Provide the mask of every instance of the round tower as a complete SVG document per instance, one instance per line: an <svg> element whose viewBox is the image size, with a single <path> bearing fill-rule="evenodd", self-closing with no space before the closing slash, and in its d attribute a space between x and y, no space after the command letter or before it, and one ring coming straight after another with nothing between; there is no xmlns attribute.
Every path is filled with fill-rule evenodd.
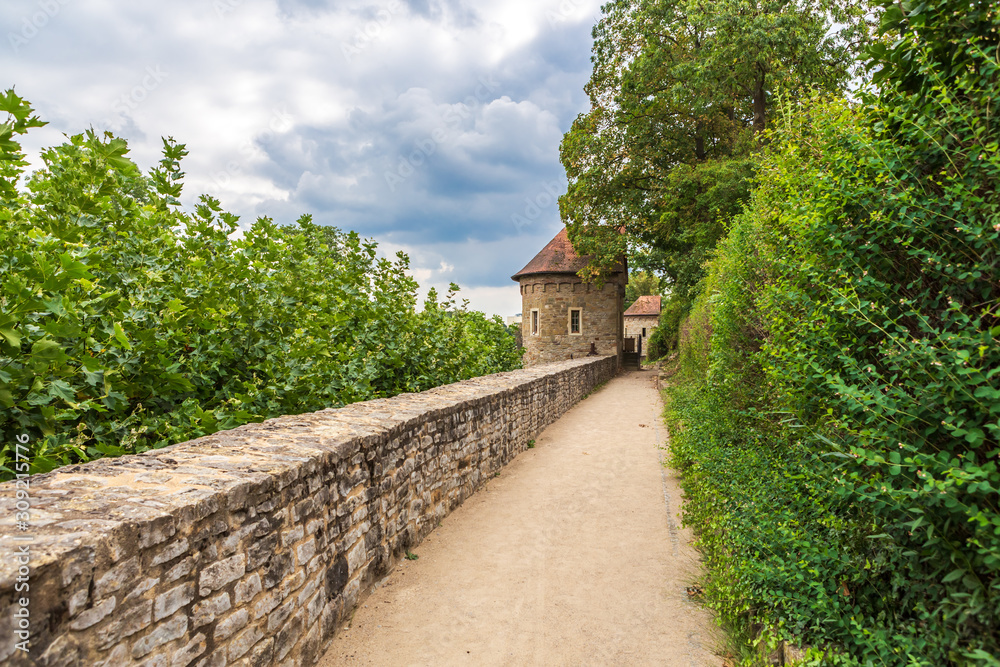
<svg viewBox="0 0 1000 667"><path fill-rule="evenodd" d="M584 357L592 354L617 356L621 364L623 332L624 328L623 309L627 273L624 261L599 289L594 283L584 283L576 273L588 264L588 257L577 255L564 228L520 271L511 278L519 283L522 299L522 334L525 353L523 360L526 367L548 362Z"/></svg>

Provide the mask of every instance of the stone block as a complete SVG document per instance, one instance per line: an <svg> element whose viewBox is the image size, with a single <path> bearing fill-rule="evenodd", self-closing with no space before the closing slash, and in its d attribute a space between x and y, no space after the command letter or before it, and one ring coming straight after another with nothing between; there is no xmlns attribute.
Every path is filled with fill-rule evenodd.
<svg viewBox="0 0 1000 667"><path fill-rule="evenodd" d="M146 578L130 587L122 602L126 603L143 598L147 592L155 588L160 582L160 578Z"/></svg>
<svg viewBox="0 0 1000 667"><path fill-rule="evenodd" d="M202 571L199 580L199 594L205 596L240 578L245 574L246 558L244 554L238 554L227 559L212 564Z"/></svg>
<svg viewBox="0 0 1000 667"><path fill-rule="evenodd" d="M47 667L75 667L80 664L80 659L81 649L78 643L70 637L66 635L62 635L55 638L42 653L39 657L38 664Z"/></svg>
<svg viewBox="0 0 1000 667"><path fill-rule="evenodd" d="M151 632L134 643L131 653L133 659L139 659L148 654L156 648L181 637L187 632L188 620L184 614L178 614L170 619L154 627Z"/></svg>
<svg viewBox="0 0 1000 667"><path fill-rule="evenodd" d="M199 602L193 606L192 623L193 627L197 628L213 622L224 613L232 608L230 597L228 593L223 592L211 598Z"/></svg>
<svg viewBox="0 0 1000 667"><path fill-rule="evenodd" d="M260 597L252 606L252 618L256 620L268 614L280 604L281 600L279 593L274 590L270 590Z"/></svg>
<svg viewBox="0 0 1000 667"><path fill-rule="evenodd" d="M279 554L274 554L267 566L262 577L262 583L265 589L269 589L274 587L282 581L294 568L292 554L284 553Z"/></svg>
<svg viewBox="0 0 1000 667"><path fill-rule="evenodd" d="M234 590L234 604L238 606L250 601L263 590L260 576L255 573L238 582Z"/></svg>
<svg viewBox="0 0 1000 667"><path fill-rule="evenodd" d="M325 590L318 590L306 604L307 624L311 626L320 618L326 605L326 597Z"/></svg>
<svg viewBox="0 0 1000 667"><path fill-rule="evenodd" d="M86 606L90 599L89 590L87 589L81 589L74 592L69 596L68 603L68 609L70 617L74 617ZM0 655L0 660L4 659L4 655Z"/></svg>
<svg viewBox="0 0 1000 667"><path fill-rule="evenodd" d="M194 584L189 582L175 587L156 597L154 604L154 620L158 621L171 615L179 609L191 602L194 598Z"/></svg>
<svg viewBox="0 0 1000 667"><path fill-rule="evenodd" d="M164 654L155 654L149 656L137 664L137 667L169 667L170 663L170 659L168 655Z"/></svg>
<svg viewBox="0 0 1000 667"><path fill-rule="evenodd" d="M347 559L349 570L352 575L360 569L364 565L367 560L367 553L363 539L361 541L348 551Z"/></svg>
<svg viewBox="0 0 1000 667"><path fill-rule="evenodd" d="M247 569L251 570L255 570L269 560L275 552L280 538L276 535L272 534L263 537L249 547L247 555L248 556Z"/></svg>
<svg viewBox="0 0 1000 667"><path fill-rule="evenodd" d="M228 656L230 661L236 660L246 654L264 636L262 630L256 626L252 626L233 638L229 645Z"/></svg>
<svg viewBox="0 0 1000 667"><path fill-rule="evenodd" d="M187 557L173 566L163 576L164 583L170 583L188 575L192 572L194 565L194 559L191 557Z"/></svg>
<svg viewBox="0 0 1000 667"><path fill-rule="evenodd" d="M137 557L132 557L118 564L97 578L94 585L94 598L102 599L126 586L138 578L140 574L140 565Z"/></svg>
<svg viewBox="0 0 1000 667"><path fill-rule="evenodd" d="M187 538L174 541L167 545L158 553L150 561L151 566L156 566L170 561L188 552L190 548Z"/></svg>
<svg viewBox="0 0 1000 667"><path fill-rule="evenodd" d="M305 615L304 610L301 610L284 623L277 632L275 639L275 657L279 660L283 660L294 646L301 634L303 630Z"/></svg>
<svg viewBox="0 0 1000 667"><path fill-rule="evenodd" d="M206 657L197 662L195 667L227 667L228 663L227 655L225 649L215 649Z"/></svg>
<svg viewBox="0 0 1000 667"><path fill-rule="evenodd" d="M140 526L138 546L141 549L147 549L163 542L173 536L176 532L174 516L168 514L156 518L148 522L144 525Z"/></svg>
<svg viewBox="0 0 1000 667"><path fill-rule="evenodd" d="M245 609L239 609L227 617L219 621L216 625L214 635L214 639L218 642L223 641L239 630L246 626L249 621L249 610Z"/></svg>
<svg viewBox="0 0 1000 667"><path fill-rule="evenodd" d="M61 572L61 584L63 588L68 587L78 578L82 577L88 579L92 576L95 557L92 549L79 552L75 557L70 559L63 564Z"/></svg>
<svg viewBox="0 0 1000 667"><path fill-rule="evenodd" d="M111 652L105 660L95 663L94 667L119 667L128 664L130 660L127 646L123 644L118 644Z"/></svg>
<svg viewBox="0 0 1000 667"><path fill-rule="evenodd" d="M101 621L113 612L116 606L116 598L111 597L92 608L81 612L69 625L70 630L81 631L91 627Z"/></svg>
<svg viewBox="0 0 1000 667"><path fill-rule="evenodd" d="M300 588L304 583L306 579L305 572L301 569L295 569L290 575L283 580L280 589L280 595L282 599L284 599Z"/></svg>
<svg viewBox="0 0 1000 667"><path fill-rule="evenodd" d="M292 614L296 605L295 599L290 599L276 609L268 616L267 631L269 635L279 629Z"/></svg>
<svg viewBox="0 0 1000 667"><path fill-rule="evenodd" d="M122 606L109 625L98 627L94 636L95 643L99 649L105 650L149 627L152 623L152 613L153 601L145 600L128 607Z"/></svg>
<svg viewBox="0 0 1000 667"><path fill-rule="evenodd" d="M249 661L250 667L268 667L272 662L274 642L274 638L266 638L254 645L249 656Z"/></svg>
<svg viewBox="0 0 1000 667"><path fill-rule="evenodd" d="M206 636L199 632L188 644L173 654L171 661L171 667L186 667L203 655L207 648Z"/></svg>
<svg viewBox="0 0 1000 667"><path fill-rule="evenodd" d="M310 561L316 553L316 542L315 538L310 538L296 548L296 553L298 566L301 567Z"/></svg>

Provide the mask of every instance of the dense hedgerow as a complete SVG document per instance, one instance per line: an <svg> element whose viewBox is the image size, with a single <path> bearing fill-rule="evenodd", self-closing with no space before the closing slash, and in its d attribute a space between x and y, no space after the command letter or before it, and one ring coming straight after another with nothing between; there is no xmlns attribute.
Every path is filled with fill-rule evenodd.
<svg viewBox="0 0 1000 667"><path fill-rule="evenodd" d="M859 105L817 101L788 108L769 140L750 205L734 222L681 334L682 382L673 388L669 413L676 462L686 473L690 522L699 528L710 567L712 597L729 618L772 627L771 637L812 644L815 663L862 665L997 665L1000 654L1000 342L1000 122L1000 7L987 2L932 2L889 7L883 22L895 41L873 53L878 88Z"/></svg>
<svg viewBox="0 0 1000 667"><path fill-rule="evenodd" d="M672 293L663 300L657 327L653 331L650 337L648 355L651 360L663 358L676 349L678 344L681 323L690 310L691 304L689 299L676 293Z"/></svg>
<svg viewBox="0 0 1000 667"><path fill-rule="evenodd" d="M416 309L416 284L407 274L407 258L401 254L393 261L376 258L376 244L302 218L293 226L281 226L264 217L240 233L236 217L221 210L218 201L206 196L192 214L179 208L184 147L166 139L160 164L146 176L128 159L124 140L88 132L42 154L45 167L28 179L26 192L15 187L25 164L16 136L39 124L28 105L10 91L0 97L0 109L11 119L0 127L0 454L0 477L11 475L15 437L27 434L32 473L101 456L145 451L249 422L412 391L520 366L520 354L501 321L455 307L452 294L440 302L433 290L420 313Z"/></svg>

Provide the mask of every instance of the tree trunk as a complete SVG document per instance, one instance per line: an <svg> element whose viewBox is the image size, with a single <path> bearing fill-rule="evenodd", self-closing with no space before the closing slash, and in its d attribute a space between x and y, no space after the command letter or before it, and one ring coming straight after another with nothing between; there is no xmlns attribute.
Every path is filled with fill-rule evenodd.
<svg viewBox="0 0 1000 667"><path fill-rule="evenodd" d="M705 142L703 132L703 124L700 121L696 123L695 147L696 159L700 160L704 160L706 155L705 152Z"/></svg>
<svg viewBox="0 0 1000 667"><path fill-rule="evenodd" d="M761 72L754 86L753 97L753 102L754 118L753 123L754 133L758 134L766 128L766 93L764 85L765 83L765 74Z"/></svg>

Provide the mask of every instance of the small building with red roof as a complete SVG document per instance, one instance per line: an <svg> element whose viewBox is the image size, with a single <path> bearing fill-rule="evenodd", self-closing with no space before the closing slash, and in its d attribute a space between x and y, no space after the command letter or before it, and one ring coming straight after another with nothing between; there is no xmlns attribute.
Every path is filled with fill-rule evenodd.
<svg viewBox="0 0 1000 667"><path fill-rule="evenodd" d="M520 271L511 277L519 283L522 300L522 333L525 352L523 359L526 367L548 362L594 355L615 355L621 360L624 325L623 310L627 271L624 261L599 289L595 282L584 283L577 273L588 264L588 257L576 254L564 228Z"/></svg>

